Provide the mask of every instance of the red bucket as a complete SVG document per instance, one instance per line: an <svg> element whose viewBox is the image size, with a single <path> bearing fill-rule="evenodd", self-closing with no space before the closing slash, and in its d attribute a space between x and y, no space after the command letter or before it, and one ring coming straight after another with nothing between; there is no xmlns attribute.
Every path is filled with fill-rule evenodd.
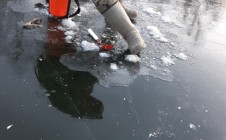
<svg viewBox="0 0 226 140"><path fill-rule="evenodd" d="M50 14L56 17L58 17L62 18L68 16L68 14L70 6L70 0L49 0L49 10Z"/></svg>

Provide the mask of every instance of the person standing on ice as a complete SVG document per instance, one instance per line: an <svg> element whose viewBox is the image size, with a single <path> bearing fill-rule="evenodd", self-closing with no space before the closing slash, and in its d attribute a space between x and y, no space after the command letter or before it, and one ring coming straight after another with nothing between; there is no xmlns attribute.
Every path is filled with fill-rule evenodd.
<svg viewBox="0 0 226 140"><path fill-rule="evenodd" d="M132 23L130 19L136 18L138 14L138 12L134 10L130 10L126 8L124 4L124 0L92 0L95 5L100 13L101 13L114 29L116 29L123 37L126 41L132 54L137 54L145 48L145 46L144 41L140 35L139 31L136 28Z"/></svg>

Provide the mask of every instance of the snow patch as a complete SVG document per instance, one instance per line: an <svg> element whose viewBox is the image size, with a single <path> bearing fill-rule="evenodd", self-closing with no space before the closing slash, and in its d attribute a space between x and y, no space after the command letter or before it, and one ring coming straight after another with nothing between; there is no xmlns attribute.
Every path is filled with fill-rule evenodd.
<svg viewBox="0 0 226 140"><path fill-rule="evenodd" d="M190 123L189 127L192 129L196 130L196 126L194 124Z"/></svg>
<svg viewBox="0 0 226 140"><path fill-rule="evenodd" d="M172 58L171 59L171 55L166 55L168 56L162 56L161 59L163 62L165 66L169 66L175 64Z"/></svg>
<svg viewBox="0 0 226 140"><path fill-rule="evenodd" d="M36 11L42 14L44 14L50 16L50 15L47 9L34 8L34 11Z"/></svg>
<svg viewBox="0 0 226 140"><path fill-rule="evenodd" d="M169 42L168 39L166 39L162 33L161 33L157 27L153 26L147 26L147 30L148 30L150 35L155 39L161 42L165 43Z"/></svg>
<svg viewBox="0 0 226 140"><path fill-rule="evenodd" d="M166 23L171 23L172 22L169 17L163 16L162 15L161 20Z"/></svg>
<svg viewBox="0 0 226 140"><path fill-rule="evenodd" d="M151 64L150 67L151 68L154 70L157 70L157 67L155 65Z"/></svg>
<svg viewBox="0 0 226 140"><path fill-rule="evenodd" d="M71 30L67 31L64 33L66 36L74 36L75 34L75 32Z"/></svg>
<svg viewBox="0 0 226 140"><path fill-rule="evenodd" d="M73 22L71 18L67 18L69 19L64 19L62 22L63 27L67 28L68 29L76 29L77 31L78 27L74 21Z"/></svg>
<svg viewBox="0 0 226 140"><path fill-rule="evenodd" d="M112 70L117 70L118 68L117 64L113 63L112 64L111 62L110 67Z"/></svg>
<svg viewBox="0 0 226 140"><path fill-rule="evenodd" d="M67 43L72 43L73 37L74 36L67 36L66 35L65 40Z"/></svg>
<svg viewBox="0 0 226 140"><path fill-rule="evenodd" d="M162 16L161 15L161 13L160 12L156 12L153 8L148 8L143 11L149 14L152 15Z"/></svg>
<svg viewBox="0 0 226 140"><path fill-rule="evenodd" d="M13 124L10 125L5 128L8 130L12 127L13 127Z"/></svg>
<svg viewBox="0 0 226 140"><path fill-rule="evenodd" d="M99 53L99 56L102 58L109 58L111 55L107 53L103 52Z"/></svg>
<svg viewBox="0 0 226 140"><path fill-rule="evenodd" d="M99 47L94 43L91 43L85 40L83 42L82 40L81 46L84 52L85 51L99 51Z"/></svg>
<svg viewBox="0 0 226 140"><path fill-rule="evenodd" d="M149 134L149 138L152 137L157 137L158 133L154 132Z"/></svg>
<svg viewBox="0 0 226 140"><path fill-rule="evenodd" d="M134 55L130 54L132 55L127 55L125 59L127 61L135 63L140 62L140 58L136 55Z"/></svg>
<svg viewBox="0 0 226 140"><path fill-rule="evenodd" d="M187 55L186 55L183 53L178 53L180 54L175 54L175 57L180 59L183 60L187 60L188 59Z"/></svg>

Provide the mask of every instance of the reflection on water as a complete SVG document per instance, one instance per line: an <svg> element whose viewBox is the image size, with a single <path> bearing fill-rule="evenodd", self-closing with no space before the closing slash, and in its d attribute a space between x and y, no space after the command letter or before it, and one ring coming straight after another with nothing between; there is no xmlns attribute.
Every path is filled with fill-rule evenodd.
<svg viewBox="0 0 226 140"><path fill-rule="evenodd" d="M36 75L42 87L46 89L48 97L53 106L65 113L69 114L74 117L79 118L102 119L103 107L104 109L102 102L95 98L91 96L93 90L93 86L97 83L97 78L87 72L69 70L68 68L62 65L59 61L61 55L74 52L76 47L71 44L65 43L64 38L65 37L64 32L56 29L59 24L58 20L50 19L48 21L48 30L47 34L48 38L45 44L45 53L38 58L37 62L36 71Z"/></svg>
<svg viewBox="0 0 226 140"><path fill-rule="evenodd" d="M199 1L190 0L186 0L183 5L184 11L184 16L183 20L185 21L187 28L187 35L190 36L194 35L194 40L197 41L202 35L203 30L209 27L210 27L211 22L216 21L221 17L222 7L220 7L223 3L225 1L219 0L215 1L209 0L203 1L199 0Z"/></svg>
<svg viewBox="0 0 226 140"><path fill-rule="evenodd" d="M47 91L49 100L50 100L54 107L65 113L72 115L73 117L80 118L101 119L103 111L103 105L101 101L91 96L92 90L93 92L93 87L97 81L96 77L87 72L77 71L73 71L64 66L59 62L59 58L53 57L45 57L41 56L38 61L36 72L37 77L40 83Z"/></svg>

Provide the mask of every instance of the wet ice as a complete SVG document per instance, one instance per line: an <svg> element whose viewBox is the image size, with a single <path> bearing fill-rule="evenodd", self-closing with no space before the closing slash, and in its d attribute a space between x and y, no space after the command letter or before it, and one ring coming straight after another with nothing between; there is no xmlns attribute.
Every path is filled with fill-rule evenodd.
<svg viewBox="0 0 226 140"><path fill-rule="evenodd" d="M88 39L87 34L88 34L87 29L92 28L97 35L101 36L106 27L105 26L105 22L101 15L96 11L91 11L90 9L94 8L92 4L86 3L83 8L83 12L81 17L79 16L72 20L65 20L62 27L65 31L65 35L69 36L73 36L75 30L70 28L77 25L80 36L75 36L81 40L76 42L80 48L81 47L83 52L93 51L97 53L90 58L84 56L80 56L79 52L73 56L62 56L61 61L64 65L74 70L81 70L90 72L98 78L100 84L106 86L116 85L127 86L134 81L136 77L140 75L147 75L164 80L168 81L172 81L173 78L172 73L168 66L176 64L177 59L183 60L187 60L186 55L182 53L183 49L168 35L169 30L169 26L175 27L175 25L168 23L172 23L172 20L167 15L163 15L162 13L157 11L155 6L151 7L143 7L143 10L138 17L136 27L140 31L141 35L144 39L146 45L146 49L141 52L140 57L137 57L133 55L126 55L118 60L118 56L124 51L127 46L125 41L121 37L116 40L115 44L115 48L110 53L98 52L99 48L93 40ZM114 70L114 73L110 72L115 68L112 65L112 61L108 60L114 60L114 63L118 66L118 70ZM134 7L136 10L143 2L137 3ZM165 55L169 52L176 55ZM90 20L90 18L95 18L99 20ZM98 62L91 63L92 59ZM80 62L83 60L83 64L79 66ZM132 62L132 64L128 65L129 64L125 62ZM74 59L77 57L83 57L79 59ZM115 36L120 36L117 32ZM97 71L101 71L103 73L98 73ZM145 18L145 22L141 21ZM85 23L82 25L79 23ZM124 79L120 78L124 76Z"/></svg>

